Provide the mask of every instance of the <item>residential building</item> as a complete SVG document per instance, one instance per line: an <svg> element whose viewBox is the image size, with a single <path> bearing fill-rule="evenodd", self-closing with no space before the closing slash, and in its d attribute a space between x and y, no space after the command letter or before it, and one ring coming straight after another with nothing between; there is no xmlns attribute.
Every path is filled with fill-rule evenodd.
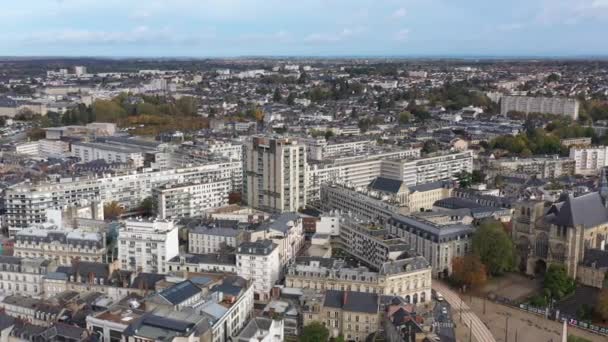
<svg viewBox="0 0 608 342"><path fill-rule="evenodd" d="M284 213L276 215L256 227L255 231L249 231L250 241L266 240L270 240L277 246L281 268L294 260L304 243L303 225L302 218L296 213Z"/></svg>
<svg viewBox="0 0 608 342"><path fill-rule="evenodd" d="M220 179L191 183L186 183L168 184L152 189L152 195L156 204L157 216L162 219L177 219L201 216L208 210L224 206L228 204L228 197L232 188L230 179Z"/></svg>
<svg viewBox="0 0 608 342"><path fill-rule="evenodd" d="M574 174L576 164L574 158L562 158L556 155L551 157L512 158L491 159L488 164L489 172L493 175L513 173L521 173L540 178L548 178L553 179Z"/></svg>
<svg viewBox="0 0 608 342"><path fill-rule="evenodd" d="M214 272L227 273L237 273L236 260L236 256L233 254L180 254L167 262L169 272L178 271L182 271L198 273Z"/></svg>
<svg viewBox="0 0 608 342"><path fill-rule="evenodd" d="M355 189L347 187L343 185L333 184L325 184L321 186L321 209L325 211L337 211L338 213L347 214L371 221L383 222L397 212L407 213L407 208L399 207L397 203L392 203L382 200L381 198L370 196L368 192L358 191Z"/></svg>
<svg viewBox="0 0 608 342"><path fill-rule="evenodd" d="M237 261L237 275L253 282L254 296L254 300L267 301L270 297L270 291L279 278L281 265L280 263L278 246L270 240L262 240L251 242L245 242L238 246L236 253Z"/></svg>
<svg viewBox="0 0 608 342"><path fill-rule="evenodd" d="M303 321L304 327L314 321L323 323L329 330L331 337L337 337L341 334L347 341L365 341L369 334L380 329L380 322L379 295L372 293L345 291L327 290L324 294L323 302L319 304L306 307L303 311Z"/></svg>
<svg viewBox="0 0 608 342"><path fill-rule="evenodd" d="M46 209L62 208L84 200L109 202L114 201L127 208L137 207L143 199L152 196L152 189L170 183L182 183L229 179L231 183L230 191L240 191L242 179L242 165L238 162L223 162L219 161L196 166L157 171L146 171L109 175L104 175L88 178L65 178L57 181L36 183L24 182L8 187L5 191L4 199L6 211L6 221L11 235L21 229L26 228L32 224L46 222Z"/></svg>
<svg viewBox="0 0 608 342"><path fill-rule="evenodd" d="M391 234L383 225L378 225L369 221L347 216L342 216L340 224L340 238L337 242L341 243L345 251L373 268L378 269L387 261L396 260L407 257L410 250L410 247L407 242L396 235Z"/></svg>
<svg viewBox="0 0 608 342"><path fill-rule="evenodd" d="M244 168L243 199L250 206L263 210L283 212L288 211L296 211L306 206L307 200L307 191L308 181L307 176L306 146L295 141L285 138L276 138L254 137L245 145L243 168Z"/></svg>
<svg viewBox="0 0 608 342"><path fill-rule="evenodd" d="M505 116L512 111L522 112L527 114L534 113L550 114L569 117L573 120L578 120L580 102L575 99L555 97L541 97L519 96L502 96L500 101L501 105L501 114Z"/></svg>
<svg viewBox="0 0 608 342"><path fill-rule="evenodd" d="M569 147L574 147L591 146L592 144L592 138L590 137L578 137L576 138L570 138L560 139L560 143L562 146Z"/></svg>
<svg viewBox="0 0 608 342"><path fill-rule="evenodd" d="M35 298L40 298L43 293L43 278L48 272L52 271L57 267L52 260L40 258L24 258L13 256L0 256L0 292L4 295L22 295Z"/></svg>
<svg viewBox="0 0 608 342"><path fill-rule="evenodd" d="M39 226L28 228L15 233L14 256L24 258L41 258L55 261L59 265L69 265L75 260L100 262L104 261L107 253L106 244L106 238L104 233L93 232L89 232L81 230L66 230L58 229L54 226L47 224Z"/></svg>
<svg viewBox="0 0 608 342"><path fill-rule="evenodd" d="M299 257L295 263L289 265L286 275L285 284L288 287L319 290L318 291L332 290L351 291L400 296L410 303L426 302L430 300L432 276L431 267L424 257L414 257L383 263L378 271L372 271L365 267L352 268L346 266L343 260L327 258L305 257Z"/></svg>
<svg viewBox="0 0 608 342"><path fill-rule="evenodd" d="M179 254L178 228L172 221L160 220L149 221L147 220L127 220L124 226L119 230L118 241L118 258L121 269L140 272L167 273L168 269L167 261L173 258Z"/></svg>
<svg viewBox="0 0 608 342"><path fill-rule="evenodd" d="M452 258L459 256L464 256L472 250L472 237L474 230L471 225L461 224L437 224L418 217L398 215L398 213L388 220L387 225L387 229L393 234L401 238L410 246L413 252L424 257L430 263L434 277L446 277L452 272Z"/></svg>
<svg viewBox="0 0 608 342"><path fill-rule="evenodd" d="M236 342L284 342L284 323L282 319L278 319L261 317L256 317L251 320L248 323L238 335L232 340Z"/></svg>
<svg viewBox="0 0 608 342"><path fill-rule="evenodd" d="M590 248L585 250L583 259L577 269L576 279L579 283L600 289L606 288L608 285L608 250L604 250L594 248Z"/></svg>
<svg viewBox="0 0 608 342"><path fill-rule="evenodd" d="M201 226L190 230L188 233L188 252L192 254L206 254L215 253L226 247L230 247L235 248L243 242L245 241L246 235L244 231L232 228L216 226Z"/></svg>
<svg viewBox="0 0 608 342"><path fill-rule="evenodd" d="M575 146L570 148L570 159L573 159L575 163L575 173L585 175L595 175L602 168L608 166L608 146L579 147Z"/></svg>

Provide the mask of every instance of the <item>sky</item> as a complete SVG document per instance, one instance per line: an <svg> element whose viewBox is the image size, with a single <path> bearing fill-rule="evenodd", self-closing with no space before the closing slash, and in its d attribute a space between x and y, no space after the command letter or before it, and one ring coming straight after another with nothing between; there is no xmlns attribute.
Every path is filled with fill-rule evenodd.
<svg viewBox="0 0 608 342"><path fill-rule="evenodd" d="M297 56L608 56L608 0L289 0L4 0L0 12L0 56L91 56L146 57Z"/></svg>

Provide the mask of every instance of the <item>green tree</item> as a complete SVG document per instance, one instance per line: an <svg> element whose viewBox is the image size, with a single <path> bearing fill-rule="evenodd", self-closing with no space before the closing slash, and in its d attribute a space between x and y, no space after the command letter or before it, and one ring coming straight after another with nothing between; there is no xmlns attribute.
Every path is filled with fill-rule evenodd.
<svg viewBox="0 0 608 342"><path fill-rule="evenodd" d="M461 171L456 175L456 179L457 179L461 188L467 188L471 186L472 182L472 174L466 171Z"/></svg>
<svg viewBox="0 0 608 342"><path fill-rule="evenodd" d="M486 267L488 272L493 275L500 275L513 269L515 262L515 249L512 240L505 231L501 222L493 219L486 219L480 225L474 233L472 243L473 253L479 256L482 262Z"/></svg>
<svg viewBox="0 0 608 342"><path fill-rule="evenodd" d="M92 109L96 119L100 122L116 122L120 119L126 117L126 111L119 104L114 101L108 100L97 100L92 104Z"/></svg>
<svg viewBox="0 0 608 342"><path fill-rule="evenodd" d="M547 82L556 82L560 80L560 75L555 73L551 73L546 79Z"/></svg>
<svg viewBox="0 0 608 342"><path fill-rule="evenodd" d="M568 276L567 271L564 265L558 264L551 264L547 270L543 283L544 291L546 296L553 299L559 300L572 293L573 293L576 287L574 279Z"/></svg>
<svg viewBox="0 0 608 342"><path fill-rule="evenodd" d="M302 333L299 340L301 342L324 342L328 340L329 336L329 330L321 323L316 321L311 323L303 328Z"/></svg>
<svg viewBox="0 0 608 342"><path fill-rule="evenodd" d="M410 122L412 118L412 114L408 111L403 111L405 112L400 113L399 118L399 123L402 124L406 124Z"/></svg>
<svg viewBox="0 0 608 342"><path fill-rule="evenodd" d="M276 88L275 88L273 96L273 101L277 103L281 102L282 100L282 95L278 87Z"/></svg>
<svg viewBox="0 0 608 342"><path fill-rule="evenodd" d="M331 139L334 135L334 134L333 130L326 130L324 136L326 140L327 140Z"/></svg>
<svg viewBox="0 0 608 342"><path fill-rule="evenodd" d="M147 216L151 216L155 214L156 212L156 203L152 197L146 197L145 199L141 201L138 207L139 211L144 215Z"/></svg>
<svg viewBox="0 0 608 342"><path fill-rule="evenodd" d="M482 171L478 170L474 170L472 173L472 177L471 180L473 184L484 183L486 178L486 176Z"/></svg>
<svg viewBox="0 0 608 342"><path fill-rule="evenodd" d="M290 92L286 100L287 105L292 106L295 104L296 94L294 92Z"/></svg>

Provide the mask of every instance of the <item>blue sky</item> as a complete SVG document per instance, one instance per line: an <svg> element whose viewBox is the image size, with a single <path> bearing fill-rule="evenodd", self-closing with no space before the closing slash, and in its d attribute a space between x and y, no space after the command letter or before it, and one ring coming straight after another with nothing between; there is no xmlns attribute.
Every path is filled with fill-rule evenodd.
<svg viewBox="0 0 608 342"><path fill-rule="evenodd" d="M3 3L0 15L0 56L181 56L188 57L262 55L311 55L315 56L380 55L418 56L422 55L547 56L608 55L608 0L323 0L10 0Z"/></svg>

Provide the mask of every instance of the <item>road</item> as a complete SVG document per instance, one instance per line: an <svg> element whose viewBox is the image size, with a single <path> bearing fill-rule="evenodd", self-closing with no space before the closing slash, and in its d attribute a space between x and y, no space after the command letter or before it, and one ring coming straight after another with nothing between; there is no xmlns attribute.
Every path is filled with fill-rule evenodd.
<svg viewBox="0 0 608 342"><path fill-rule="evenodd" d="M437 281L433 281L432 285L432 289L442 294L444 298L451 306L453 308L454 320L459 320L462 316L462 322L468 326L468 325L472 323L472 333L476 341L481 342L496 342L495 338L479 317L472 311L468 305L461 300L457 293Z"/></svg>

